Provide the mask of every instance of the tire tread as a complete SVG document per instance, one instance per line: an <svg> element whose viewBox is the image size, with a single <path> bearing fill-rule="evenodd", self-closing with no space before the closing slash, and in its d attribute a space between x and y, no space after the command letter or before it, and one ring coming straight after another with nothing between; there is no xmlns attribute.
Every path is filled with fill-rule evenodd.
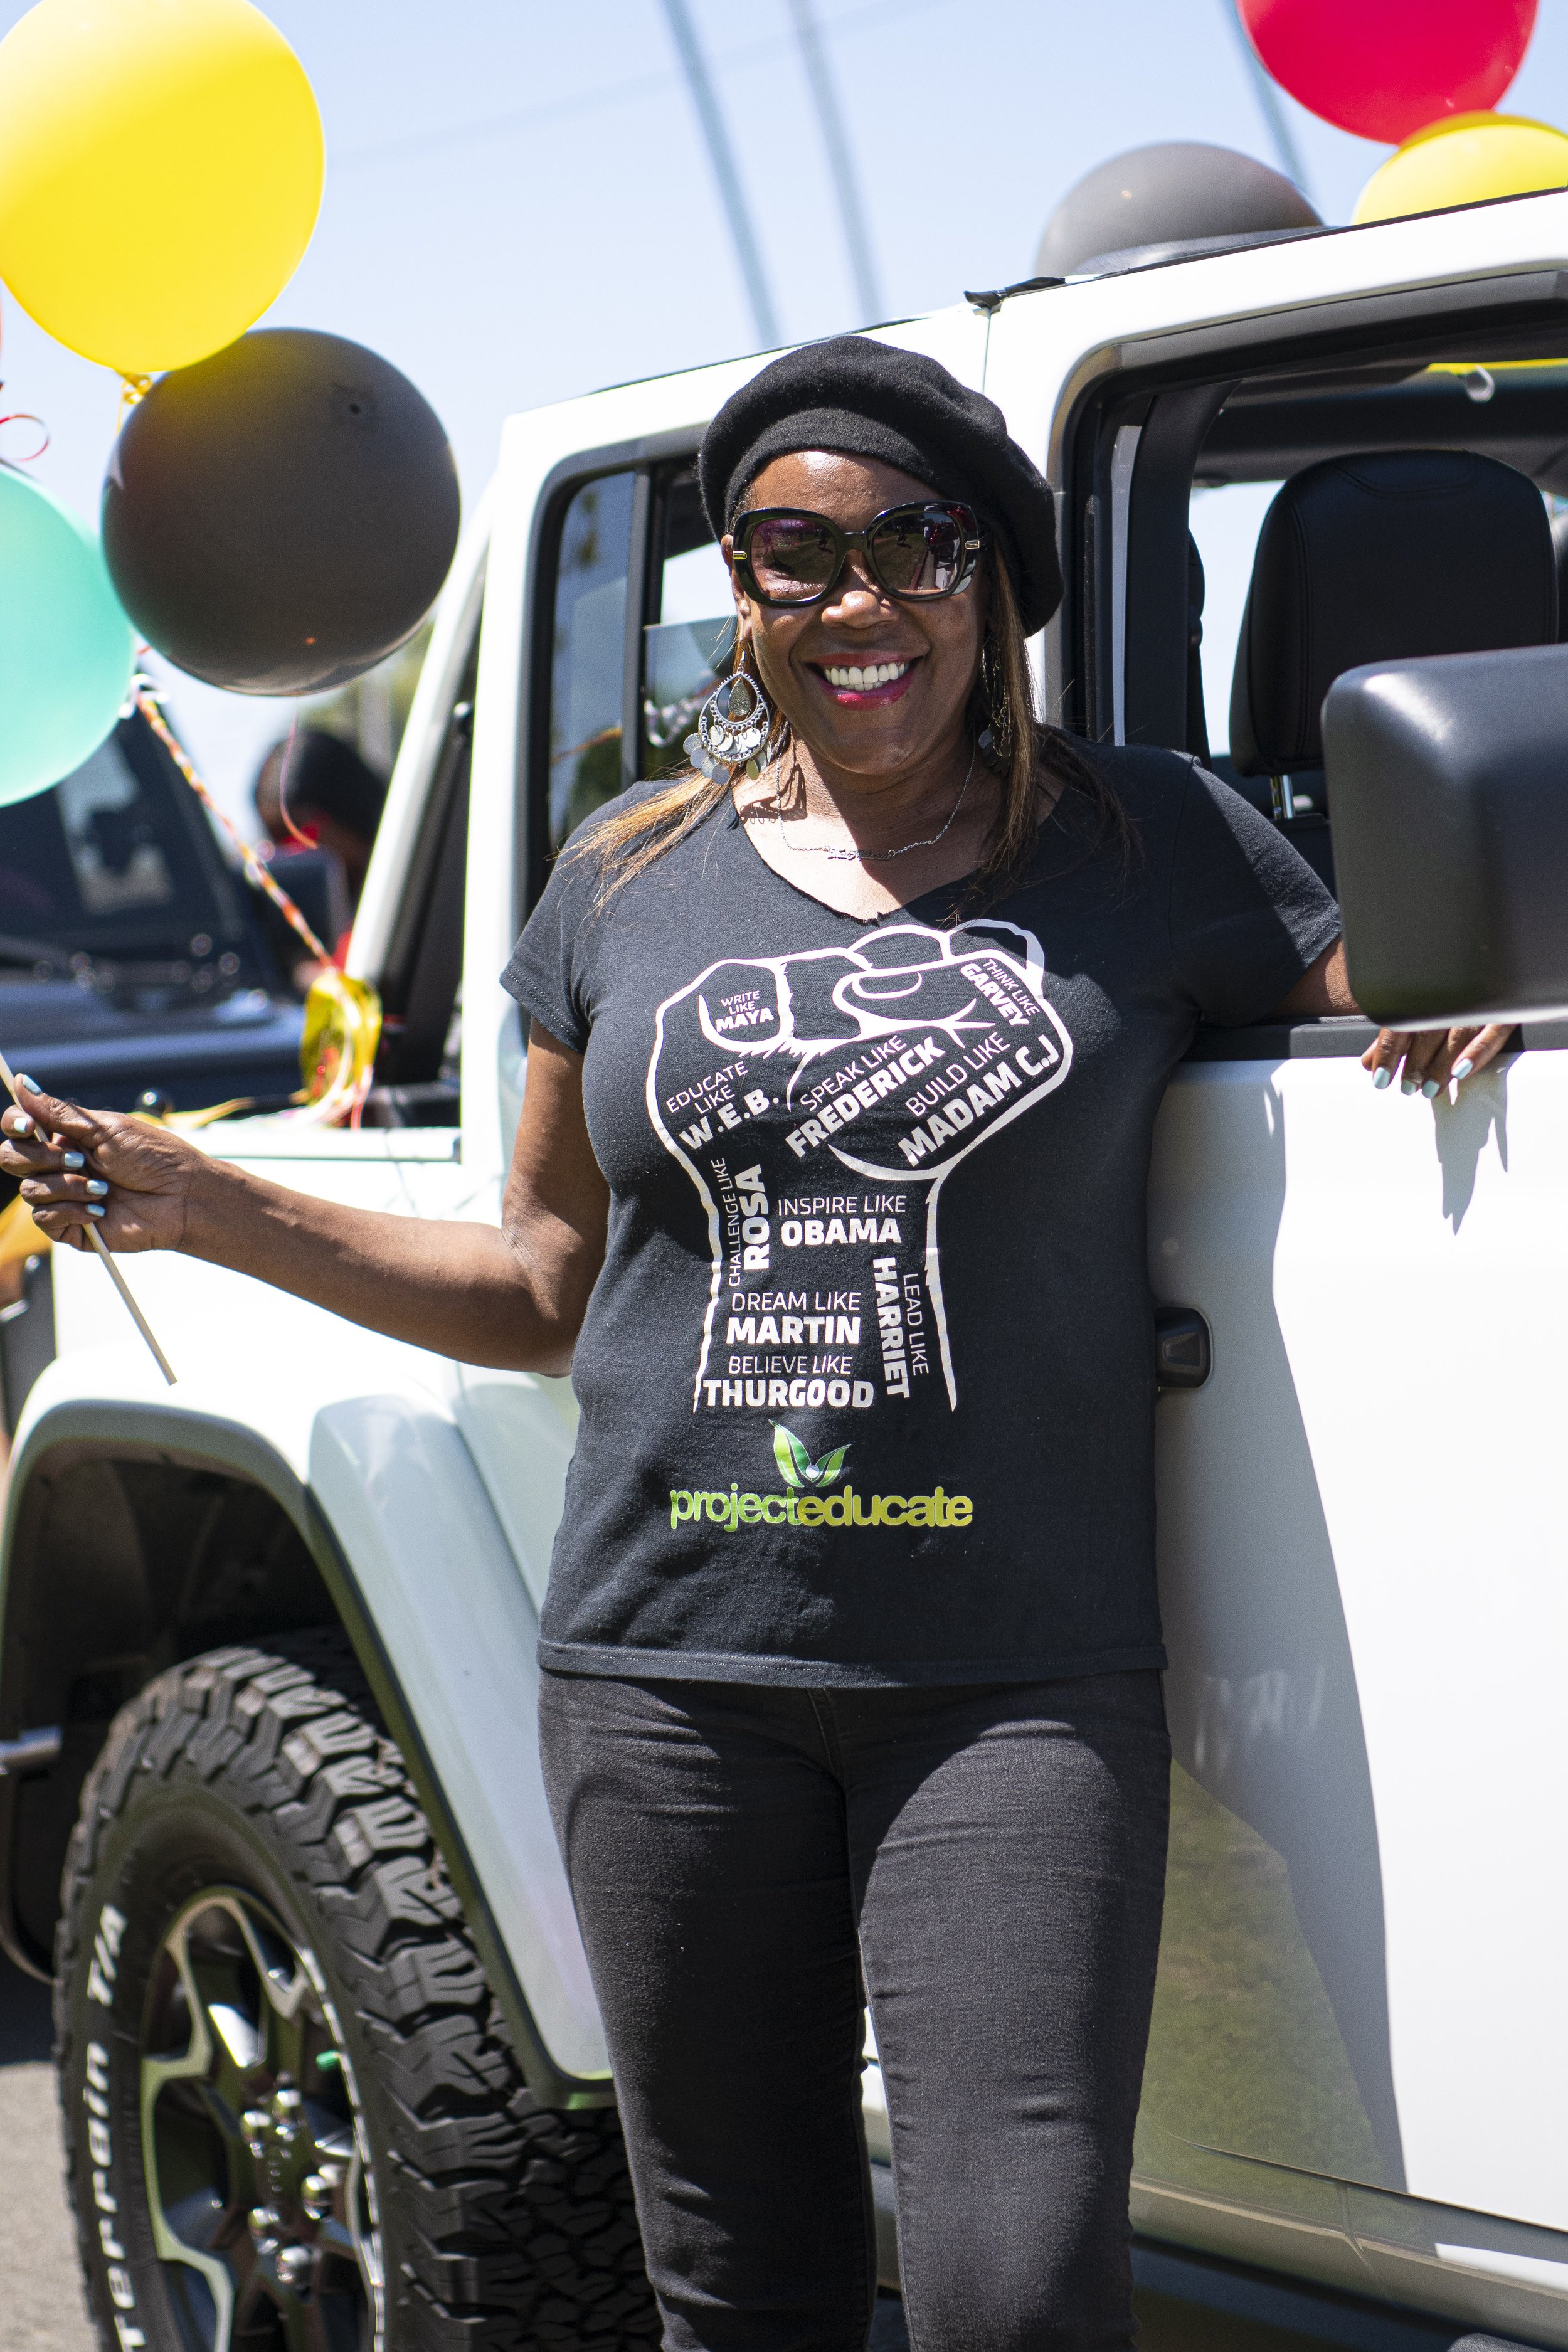
<svg viewBox="0 0 1568 2352"><path fill-rule="evenodd" d="M212 1653L165 1672L120 1713L86 1784L66 1864L56 1955L57 2056L63 2087L70 2073L76 1987L92 1935L91 1885L109 1834L131 1804L142 1772L166 1780L184 1770L208 1790L218 1780L295 1879L376 2070L378 2116L392 2119L382 2148L389 2352L628 2352L658 2343L658 2320L645 2273L618 2118L612 2107L560 2114L532 2097L411 1781L345 1637L327 1631ZM95 2276L96 2226L75 2189L82 2175L77 2118L64 2102L67 2167L86 2275ZM115 2343L109 2313L97 2314L106 2347Z"/></svg>

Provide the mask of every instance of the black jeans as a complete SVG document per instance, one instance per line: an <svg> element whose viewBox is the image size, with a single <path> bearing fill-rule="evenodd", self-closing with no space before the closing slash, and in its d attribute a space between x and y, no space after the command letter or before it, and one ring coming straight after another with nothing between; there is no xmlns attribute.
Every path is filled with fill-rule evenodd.
<svg viewBox="0 0 1568 2352"><path fill-rule="evenodd" d="M1162 1916L1170 1754L1159 1675L1147 1671L1037 1684L844 1691L544 1675L541 1731L547 1786L608 2037L647 2257L672 2352L860 2352L875 2296L874 2241L858 2096L863 1994L872 2011L889 2110L905 2307L914 2352L1109 2352L1132 2344L1127 2187Z"/></svg>

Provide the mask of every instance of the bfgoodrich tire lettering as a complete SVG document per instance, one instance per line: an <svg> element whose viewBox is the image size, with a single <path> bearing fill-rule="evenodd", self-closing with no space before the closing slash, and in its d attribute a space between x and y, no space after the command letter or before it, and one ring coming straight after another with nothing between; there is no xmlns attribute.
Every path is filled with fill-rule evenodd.
<svg viewBox="0 0 1568 2352"><path fill-rule="evenodd" d="M65 1874L55 1993L68 2173L91 2308L106 2352L616 2352L658 2339L617 2122L611 2109L564 2116L539 2107L527 2088L396 1748L383 1732L346 1643L327 1633L210 1654L165 1674L121 1713L86 1788Z"/></svg>

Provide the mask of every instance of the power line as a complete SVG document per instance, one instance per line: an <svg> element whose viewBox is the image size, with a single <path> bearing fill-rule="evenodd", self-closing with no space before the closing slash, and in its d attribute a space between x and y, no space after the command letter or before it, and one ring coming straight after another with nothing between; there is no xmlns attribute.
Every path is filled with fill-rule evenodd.
<svg viewBox="0 0 1568 2352"><path fill-rule="evenodd" d="M868 236L851 148L847 134L828 60L812 0L788 0L804 67L818 112L824 142L834 183L863 322L870 323L883 317L885 310Z"/></svg>
<svg viewBox="0 0 1568 2352"><path fill-rule="evenodd" d="M662 0L671 33L683 68L692 104L703 131L762 348L771 348L780 341L777 320L761 252L706 62L686 0Z"/></svg>
<svg viewBox="0 0 1568 2352"><path fill-rule="evenodd" d="M517 131L601 110L668 90L681 76L666 67L616 82L605 82L531 106L464 120L432 130L411 131L333 152L331 164L334 173L394 161L416 152L510 134ZM880 22L906 22L910 17L956 5L956 0L869 0L869 5L845 10L834 22L836 35L871 28ZM790 36L773 36L742 43L716 59L721 73L780 54L790 45Z"/></svg>
<svg viewBox="0 0 1568 2352"><path fill-rule="evenodd" d="M417 152L495 137L668 90L678 77L663 68L616 83L601 84L590 89L500 114L468 119L427 131L415 131L351 148L331 158L333 173L398 160Z"/></svg>

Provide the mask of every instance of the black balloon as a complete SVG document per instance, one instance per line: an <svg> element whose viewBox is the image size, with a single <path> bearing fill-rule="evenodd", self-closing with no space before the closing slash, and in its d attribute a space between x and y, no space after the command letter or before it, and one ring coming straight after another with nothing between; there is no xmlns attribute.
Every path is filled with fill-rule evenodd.
<svg viewBox="0 0 1568 2352"><path fill-rule="evenodd" d="M1201 238L1310 228L1321 225L1318 215L1292 182L1255 158L1204 142L1167 142L1133 149L1096 167L1068 192L1048 221L1037 253L1036 269L1039 275L1066 276L1129 248Z"/></svg>
<svg viewBox="0 0 1568 2352"><path fill-rule="evenodd" d="M127 614L151 644L180 668L213 685L258 695L296 694L336 686L368 669L412 635L442 585L456 549L461 503L454 457L440 422L422 394L390 363L356 343L313 331L281 329L253 332L205 361L161 377L124 423L104 483L101 539L110 574Z"/></svg>

